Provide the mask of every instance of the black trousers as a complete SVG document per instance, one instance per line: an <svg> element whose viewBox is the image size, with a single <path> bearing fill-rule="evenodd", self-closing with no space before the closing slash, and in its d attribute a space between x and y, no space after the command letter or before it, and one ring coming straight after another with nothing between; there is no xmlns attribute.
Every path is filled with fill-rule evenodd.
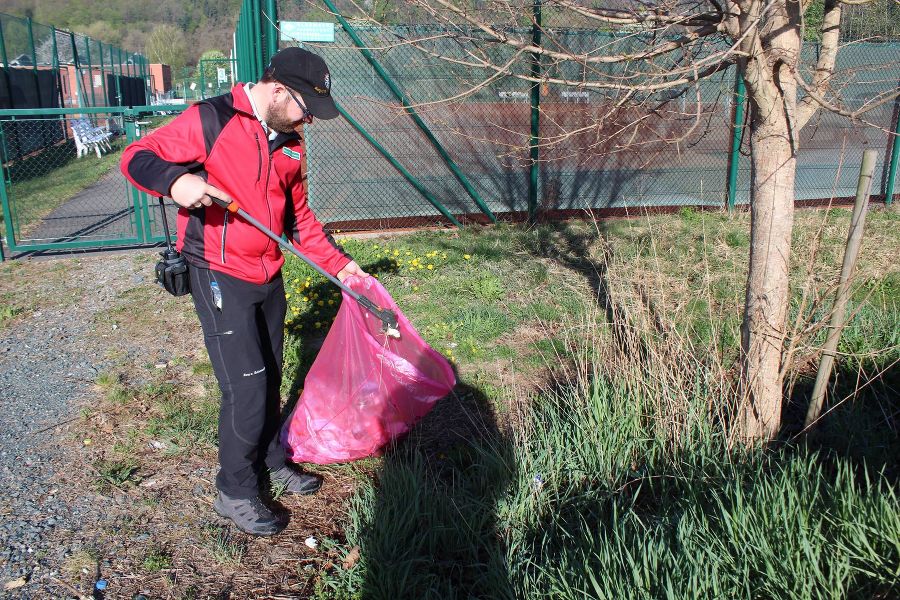
<svg viewBox="0 0 900 600"><path fill-rule="evenodd" d="M216 479L217 489L232 497L249 498L258 495L259 470L265 467L276 469L285 464L285 452L279 441L280 417L280 389L282 374L284 327L286 304L284 284L280 274L268 284L253 284L219 272L190 266L192 298L203 330L205 343L222 395L218 424L220 469Z"/></svg>

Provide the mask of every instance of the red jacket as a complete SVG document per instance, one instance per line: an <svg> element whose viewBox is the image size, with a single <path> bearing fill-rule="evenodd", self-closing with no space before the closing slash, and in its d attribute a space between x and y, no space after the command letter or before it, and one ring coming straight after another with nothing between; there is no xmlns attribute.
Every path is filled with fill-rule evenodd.
<svg viewBox="0 0 900 600"><path fill-rule="evenodd" d="M209 183L230 195L251 215L279 235L285 233L298 249L334 276L351 260L324 232L321 224L309 209L301 172L302 144L298 134L280 134L269 142L241 85L237 85L227 94L209 99L192 106L171 123L130 144L123 153L120 167L125 177L140 189L155 196L168 196L173 182L186 172L205 176ZM178 249L192 265L223 272L253 283L266 283L278 274L284 259L279 246L247 222L217 206L189 210L180 208L177 219Z"/></svg>

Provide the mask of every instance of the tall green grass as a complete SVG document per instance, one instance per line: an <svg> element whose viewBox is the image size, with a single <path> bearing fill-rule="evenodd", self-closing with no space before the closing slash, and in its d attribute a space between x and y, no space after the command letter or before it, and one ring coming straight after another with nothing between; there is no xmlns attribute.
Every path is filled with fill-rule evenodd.
<svg viewBox="0 0 900 600"><path fill-rule="evenodd" d="M386 285L429 342L449 356L452 341L465 385L444 401L406 438L388 451L374 480L363 480L349 503L344 539L328 543L334 560L318 574L318 598L554 598L888 598L900 596L900 514L895 362L900 328L895 269L870 250L859 276L830 396L832 409L811 440L788 428L775 448L747 448L736 442L731 422L746 255L746 219L703 213L670 223L662 219L589 226L539 227L525 232L505 227L456 235L426 234L395 240L349 244L364 267L394 255L447 253L434 272L402 265L379 270ZM847 227L829 222L811 279L795 268L791 339L799 346L786 414L809 401L805 384L820 347L841 255L836 248ZM319 331L308 320L322 318L300 304L297 313L298 333ZM896 247L887 213L875 233L881 247ZM803 215L801 242L817 231L817 220ZM287 280L300 282L308 275L301 270ZM342 563L359 546L359 560ZM515 372L511 378L502 368L504 360Z"/></svg>
<svg viewBox="0 0 900 600"><path fill-rule="evenodd" d="M457 395L445 400L444 413L430 417L441 423L447 412L465 414L464 432L450 427L435 435L429 422L389 453L377 480L363 486L351 502L345 551L359 545L361 562L321 574L320 598L573 598L889 598L900 592L900 501L890 455L875 456L872 462L859 461L827 449L796 444L768 450L733 444L728 419L732 389L721 365L690 344L633 327L618 344L610 343L612 324L598 325L592 315L573 329L582 342L575 362L539 393L519 400L514 427L501 426L481 404Z"/></svg>

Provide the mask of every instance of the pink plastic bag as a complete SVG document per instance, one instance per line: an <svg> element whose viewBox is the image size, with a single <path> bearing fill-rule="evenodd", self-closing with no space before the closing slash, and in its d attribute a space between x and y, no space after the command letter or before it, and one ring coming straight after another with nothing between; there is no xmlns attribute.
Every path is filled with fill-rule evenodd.
<svg viewBox="0 0 900 600"><path fill-rule="evenodd" d="M388 442L405 433L442 398L449 394L455 384L455 374L445 358L425 343L378 280L353 276L344 281L350 288L372 300L376 305L389 308L397 313L401 339L391 338L382 333L380 320L362 308L346 292L336 318L305 380L304 388L297 405L282 431L281 438L289 458L294 461L322 464L348 461L374 455Z"/></svg>

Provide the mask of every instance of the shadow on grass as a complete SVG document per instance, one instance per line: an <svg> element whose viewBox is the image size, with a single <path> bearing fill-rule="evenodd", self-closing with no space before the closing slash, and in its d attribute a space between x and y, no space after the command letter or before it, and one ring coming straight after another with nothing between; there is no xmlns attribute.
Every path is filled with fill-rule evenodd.
<svg viewBox="0 0 900 600"><path fill-rule="evenodd" d="M488 398L478 389L461 382L404 436L389 446L374 481L365 484L367 492L356 497L348 539L360 547L361 562L356 568L362 577L355 582L361 599L393 599L512 598L506 565L506 551L497 527L496 507L515 469L508 436L502 432ZM294 341L291 371L284 373L291 383L284 415L289 415L295 407L300 390L340 304L330 305L306 311L287 328ZM331 298L335 287L327 281L303 289L307 298ZM361 265L369 272L385 273L394 268L390 260Z"/></svg>
<svg viewBox="0 0 900 600"><path fill-rule="evenodd" d="M504 599L514 597L506 562L506 548L497 525L497 505L515 474L515 462L508 436L499 426L488 398L474 387L460 382L451 395L444 399L402 440L394 444L386 454L377 482L358 509L367 516L356 535L363 559L364 575L361 585L361 597L368 600L481 598Z"/></svg>
<svg viewBox="0 0 900 600"><path fill-rule="evenodd" d="M804 436L802 432L815 380L815 376L799 378L793 388L783 411L781 439L806 446L811 450L848 459L860 470L866 468L878 472L895 484L900 482L900 366L895 360L891 365L870 364L867 369L868 377L862 376L860 372L845 365L837 365L826 393L826 400L820 420Z"/></svg>

